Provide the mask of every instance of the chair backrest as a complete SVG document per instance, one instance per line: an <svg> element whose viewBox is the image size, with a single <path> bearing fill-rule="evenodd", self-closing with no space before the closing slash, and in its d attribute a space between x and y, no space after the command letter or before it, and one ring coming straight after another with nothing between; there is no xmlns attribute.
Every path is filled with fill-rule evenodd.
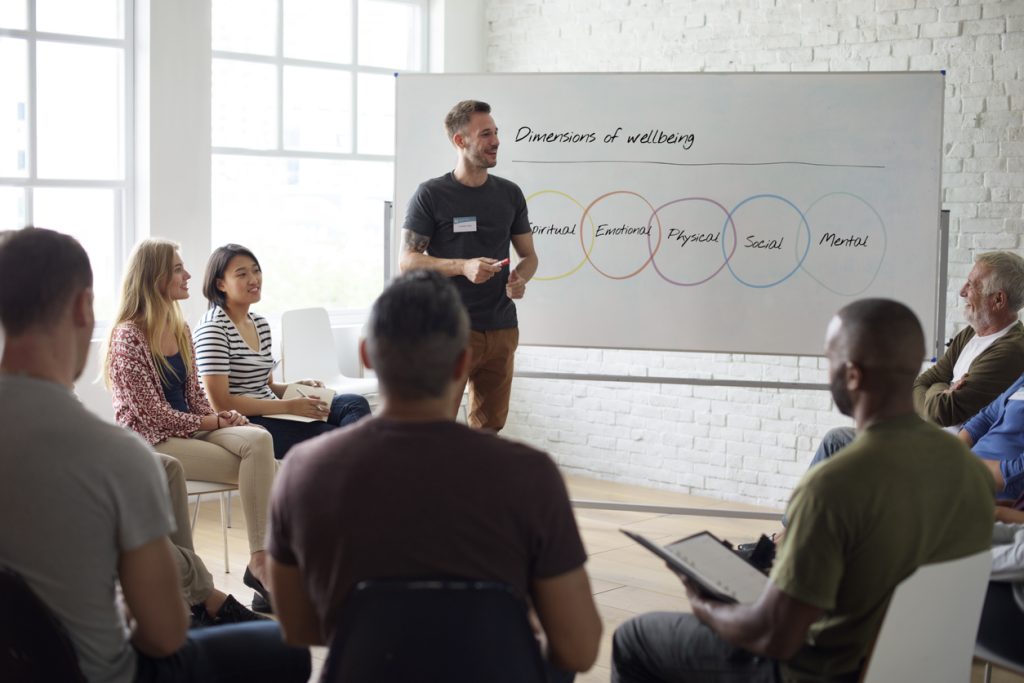
<svg viewBox="0 0 1024 683"><path fill-rule="evenodd" d="M75 650L66 631L50 610L34 593L18 573L6 567L0 567L0 639L0 670L4 681L10 683L48 683L55 681L74 683L86 683L80 670Z"/></svg>
<svg viewBox="0 0 1024 683"><path fill-rule="evenodd" d="M894 681L918 681L962 683L970 680L972 659L980 616L991 567L991 552L986 551L954 560L922 566L898 585L893 594L863 677L863 683L888 683Z"/></svg>
<svg viewBox="0 0 1024 683"><path fill-rule="evenodd" d="M506 584L489 581L414 580L361 581L355 588L344 605L330 645L323 682L367 683L381 681L405 681L453 683L487 681L491 683L526 683L546 681L545 668L536 639L529 624L525 602Z"/></svg>
<svg viewBox="0 0 1024 683"><path fill-rule="evenodd" d="M286 311L282 314L280 347L282 360L282 374L284 382L293 382L305 378L328 379L340 374L336 351L328 313L325 308L307 308Z"/></svg>

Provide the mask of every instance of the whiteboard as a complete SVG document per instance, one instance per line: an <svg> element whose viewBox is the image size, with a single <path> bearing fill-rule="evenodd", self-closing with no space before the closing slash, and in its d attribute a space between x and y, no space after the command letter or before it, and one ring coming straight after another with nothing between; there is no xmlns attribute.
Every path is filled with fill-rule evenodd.
<svg viewBox="0 0 1024 683"><path fill-rule="evenodd" d="M409 199L420 182L452 170L457 157L443 129L444 114L460 99L488 101L500 133L498 164L491 172L517 182L526 196L540 266L518 307L521 344L780 354L822 354L825 325L836 310L859 297L887 297L905 302L920 318L932 349L937 312L941 147L944 77L940 72L909 73L687 74L542 74L400 75L397 82L395 228L400 235Z"/></svg>

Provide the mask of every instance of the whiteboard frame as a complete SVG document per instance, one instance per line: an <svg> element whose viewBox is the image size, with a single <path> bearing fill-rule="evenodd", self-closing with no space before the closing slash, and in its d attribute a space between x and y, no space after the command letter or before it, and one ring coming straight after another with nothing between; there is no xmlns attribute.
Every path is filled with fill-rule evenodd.
<svg viewBox="0 0 1024 683"><path fill-rule="evenodd" d="M948 284L945 280L948 245L948 223L943 223L941 178L942 144L941 138L935 151L939 169L936 214L936 226L940 236L937 240L935 297L930 307L931 320L922 320L926 335L932 333L935 355L939 355L943 345L945 325L945 298ZM632 76L732 76L732 72L702 72L698 74L687 72L618 72L611 74L600 72L548 72L533 74L517 73L440 73L395 74L396 78L420 80L424 79L450 80L462 78L491 78L498 79L512 77L607 76L625 77ZM546 342L537 345L560 348L623 349L646 351L665 351L691 353L741 353L745 355L794 356L815 357L813 353L788 353L776 350L770 351L725 350L712 348L690 348L637 345L625 347L613 344L605 345L590 343L586 345L552 342ZM391 266L390 272L397 274L402 242L401 237L402 226L395 220L391 226L385 226L391 237L389 251L386 257ZM829 73L834 77L918 75L922 72L888 71L870 72L862 71ZM760 72L737 74L747 77L809 76L822 77L822 72ZM402 154L398 146L398 116L396 123L394 202L398 202L399 176ZM940 136L944 120L944 109L938 112ZM437 122L437 135L443 137L442 123ZM405 211L396 207L392 219ZM401 106L396 87L396 110ZM945 77L944 70L929 73ZM663 378L667 381L677 378Z"/></svg>

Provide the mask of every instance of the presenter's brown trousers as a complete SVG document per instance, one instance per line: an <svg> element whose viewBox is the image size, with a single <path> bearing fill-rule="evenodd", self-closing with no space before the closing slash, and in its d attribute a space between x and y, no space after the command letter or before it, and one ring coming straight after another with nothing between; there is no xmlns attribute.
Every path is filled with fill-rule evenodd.
<svg viewBox="0 0 1024 683"><path fill-rule="evenodd" d="M472 357L468 380L469 395L468 400L467 422L472 427L499 431L504 427L508 413L515 353L519 337L518 327L484 331L471 330L470 343ZM457 396L460 403L463 393L460 389Z"/></svg>

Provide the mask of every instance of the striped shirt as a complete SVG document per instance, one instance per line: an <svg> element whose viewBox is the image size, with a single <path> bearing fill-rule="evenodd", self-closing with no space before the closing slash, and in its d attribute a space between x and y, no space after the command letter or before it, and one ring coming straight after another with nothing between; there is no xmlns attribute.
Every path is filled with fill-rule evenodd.
<svg viewBox="0 0 1024 683"><path fill-rule="evenodd" d="M249 316L255 326L259 340L259 350L253 350L243 339L235 325L222 308L216 306L207 311L193 335L196 363L199 375L228 375L229 394L247 396L263 399L277 399L267 383L275 364L271 351L271 332L269 324L263 316L250 312Z"/></svg>

